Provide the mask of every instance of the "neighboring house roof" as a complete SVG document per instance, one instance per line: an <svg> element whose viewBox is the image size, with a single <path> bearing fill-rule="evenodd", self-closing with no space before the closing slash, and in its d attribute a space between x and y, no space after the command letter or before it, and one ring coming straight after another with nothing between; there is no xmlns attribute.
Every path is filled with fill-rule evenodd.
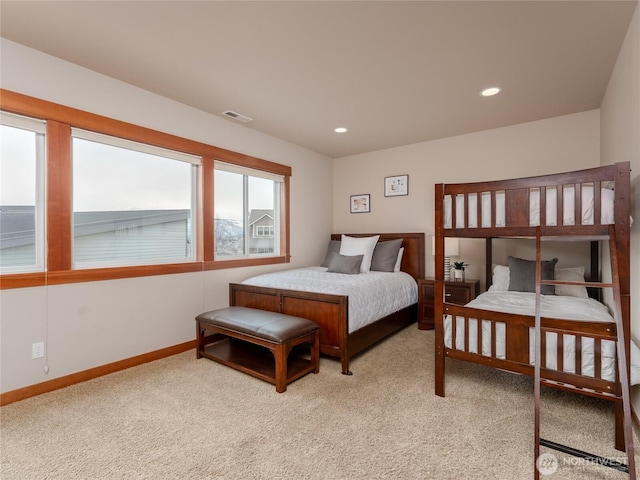
<svg viewBox="0 0 640 480"><path fill-rule="evenodd" d="M75 236L91 235L104 232L115 231L122 228L131 228L185 220L190 218L190 210L186 209L179 210L142 210L120 211L74 212L74 230ZM0 206L0 249L27 245L35 243L35 208L31 206Z"/></svg>
<svg viewBox="0 0 640 480"><path fill-rule="evenodd" d="M32 244L35 244L35 208L32 206L2 206L0 209L0 248L6 248Z"/></svg>
<svg viewBox="0 0 640 480"><path fill-rule="evenodd" d="M75 236L89 235L111 231L121 228L141 227L144 226L185 220L190 218L190 210L134 210L132 211L111 211L89 212L78 212L74 213L74 224Z"/></svg>
<svg viewBox="0 0 640 480"><path fill-rule="evenodd" d="M273 222L274 218L273 209L255 209L251 211L249 217L249 225L253 225L255 223L266 216L270 218Z"/></svg>

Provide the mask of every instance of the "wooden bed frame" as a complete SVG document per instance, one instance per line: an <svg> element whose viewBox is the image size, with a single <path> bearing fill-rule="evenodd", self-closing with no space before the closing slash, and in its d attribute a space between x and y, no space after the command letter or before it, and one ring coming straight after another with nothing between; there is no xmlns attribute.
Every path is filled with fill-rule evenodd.
<svg viewBox="0 0 640 480"><path fill-rule="evenodd" d="M618 278L621 297L621 314L626 350L627 367L629 365L630 311L630 163L626 162L596 168L560 174L490 182L463 184L437 184L435 192L436 272L435 297L435 394L445 396L445 358L453 358L527 375L533 376L535 368L529 362L529 331L535 324L535 316L514 315L470 308L446 303L444 299L444 237L486 238L487 286L491 285L492 265L492 238L521 237L536 237L536 227L529 227L529 189L540 189L540 234L560 240L591 241L591 272L599 272L599 241L610 237L610 225L600 225L601 205L601 188L605 182L614 184L614 225L615 244L611 246L618 259ZM562 372L562 345L561 336L557 348L559 371L541 368L544 378L550 378L558 388L614 401L616 420L615 448L624 451L623 417L620 396L620 383L601 379L599 341L606 339L617 340L615 323L577 322L555 319L541 318L542 330L574 334L576 338L576 365L580 359L581 338L595 338L595 377L583 376L578 366L575 374ZM469 352L469 338L464 339L464 351L446 347L444 341L444 317L452 315L452 332L455 332L455 321L464 321L467 333L469 319L485 320L491 327L492 344L490 356ZM585 183L594 187L594 225L562 225L563 186L574 185L576 223L582 218L581 187ZM477 219L480 224L480 193L491 192L491 227L469 227L468 210L470 195L477 195L478 212ZM558 226L546 226L546 190L557 187ZM445 228L445 197L463 195L464 212L456 212L456 201L451 201L452 215L451 227L457 227L462 215L464 228ZM497 358L495 351L495 323L505 323L506 358ZM495 203L496 192L505 192L505 227L496 227ZM543 353L541 366L546 364ZM452 347L456 346L454 333ZM542 340L542 352L546 351Z"/></svg>
<svg viewBox="0 0 640 480"><path fill-rule="evenodd" d="M231 283L229 293L231 306L242 306L277 312L310 319L320 325L320 353L341 359L342 374L350 374L349 362L352 357L386 337L417 320L417 304L412 305L349 334L348 296L324 294L282 289L262 287ZM401 266L401 270L408 273L417 279L424 276L425 268L425 242L424 233L381 233L379 242L402 238L404 250ZM355 237L366 237L378 234L346 234ZM341 240L341 234L331 234L331 240Z"/></svg>

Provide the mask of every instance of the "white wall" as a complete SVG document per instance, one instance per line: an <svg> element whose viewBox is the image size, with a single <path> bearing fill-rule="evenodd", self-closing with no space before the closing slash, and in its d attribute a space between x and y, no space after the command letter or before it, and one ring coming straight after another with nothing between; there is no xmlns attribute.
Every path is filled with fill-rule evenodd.
<svg viewBox="0 0 640 480"><path fill-rule="evenodd" d="M601 158L603 165L624 161L631 161L631 175L632 193L631 197L632 215L635 221L630 230L631 234L631 319L632 337L640 344L640 274L638 270L640 263L640 6L636 9L619 55L601 106ZM635 412L640 412L640 388L634 387L632 393Z"/></svg>
<svg viewBox="0 0 640 480"><path fill-rule="evenodd" d="M291 265L220 270L204 273L194 273L0 291L0 391L5 392L195 339L195 316L203 311L228 305L228 284L268 270L320 264L332 226L332 163L329 158L91 71L1 38L0 87L24 94L291 166ZM49 374L44 374L45 359L31 360L31 343L47 340Z"/></svg>
<svg viewBox="0 0 640 480"><path fill-rule="evenodd" d="M463 182L493 180L554 173L599 166L599 110L560 117L364 154L334 159L334 232L368 233L373 231L412 232L424 232L430 237L434 232L434 184L444 182ZM484 240L462 240L459 259L472 265L466 276L484 280ZM409 196L384 197L383 185L384 177L409 174ZM582 258L588 254L588 245L582 245L575 255L574 247L544 251L560 257L560 266L585 265ZM349 195L371 193L371 213L349 214ZM507 255L525 256L528 249L511 241L501 255L493 260L506 262ZM431 239L427 238L426 270L428 276L433 276L434 260L431 254Z"/></svg>

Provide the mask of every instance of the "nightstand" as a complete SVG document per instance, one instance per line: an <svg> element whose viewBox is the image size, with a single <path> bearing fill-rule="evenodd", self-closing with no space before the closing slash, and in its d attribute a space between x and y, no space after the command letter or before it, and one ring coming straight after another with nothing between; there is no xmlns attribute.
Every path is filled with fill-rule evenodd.
<svg viewBox="0 0 640 480"><path fill-rule="evenodd" d="M418 312L418 328L422 330L426 330L434 328L434 302L435 278L418 279L418 293L419 297ZM474 299L480 292L480 280L466 279L466 281L445 281L445 296L447 303L451 303L463 305Z"/></svg>

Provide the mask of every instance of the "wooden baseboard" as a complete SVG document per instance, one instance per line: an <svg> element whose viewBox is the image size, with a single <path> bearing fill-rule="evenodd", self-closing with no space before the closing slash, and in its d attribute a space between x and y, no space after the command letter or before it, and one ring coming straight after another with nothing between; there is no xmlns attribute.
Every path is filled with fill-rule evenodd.
<svg viewBox="0 0 640 480"><path fill-rule="evenodd" d="M0 394L0 407L8 404L79 383L112 373L153 361L157 360L193 349L196 345L195 340L187 342L140 355L97 367L50 380L48 381Z"/></svg>

